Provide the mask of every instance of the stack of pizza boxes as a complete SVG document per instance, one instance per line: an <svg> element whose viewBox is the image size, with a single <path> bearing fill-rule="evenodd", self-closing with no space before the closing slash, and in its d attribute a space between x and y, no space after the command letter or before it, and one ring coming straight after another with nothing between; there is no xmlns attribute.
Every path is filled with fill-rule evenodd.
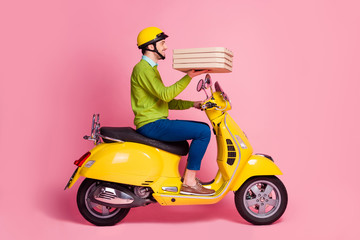
<svg viewBox="0 0 360 240"><path fill-rule="evenodd" d="M229 50L223 47L212 47L208 48L199 48L181 49L177 49L173 50L173 68L180 71L185 72L193 69L196 70L209 70L210 73L225 73L232 72L232 67L233 53Z"/></svg>

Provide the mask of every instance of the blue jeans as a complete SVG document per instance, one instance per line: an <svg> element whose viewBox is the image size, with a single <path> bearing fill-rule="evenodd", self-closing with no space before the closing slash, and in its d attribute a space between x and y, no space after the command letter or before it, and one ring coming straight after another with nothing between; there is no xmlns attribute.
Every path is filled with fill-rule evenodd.
<svg viewBox="0 0 360 240"><path fill-rule="evenodd" d="M205 153L210 140L211 134L210 128L206 123L191 121L181 120L177 120L161 119L154 122L145 125L136 130L139 133L147 137L158 140L163 141L171 142L187 140L192 140L189 151L187 169L192 170L200 170L201 162L203 157Z"/></svg>

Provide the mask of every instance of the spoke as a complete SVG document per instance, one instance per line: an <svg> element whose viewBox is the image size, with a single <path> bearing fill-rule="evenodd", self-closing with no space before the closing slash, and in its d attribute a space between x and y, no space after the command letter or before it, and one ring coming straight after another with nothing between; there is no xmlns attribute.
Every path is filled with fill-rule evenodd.
<svg viewBox="0 0 360 240"><path fill-rule="evenodd" d="M257 204L256 199L257 198L254 199L246 200L246 203L248 207L249 207L253 206Z"/></svg>
<svg viewBox="0 0 360 240"><path fill-rule="evenodd" d="M86 200L88 204L88 206L93 208L93 209L98 205L94 203L93 203L88 197Z"/></svg>
<svg viewBox="0 0 360 240"><path fill-rule="evenodd" d="M271 206L276 206L276 205L278 201L279 200L273 199L268 199L268 200L267 204Z"/></svg>
<svg viewBox="0 0 360 240"><path fill-rule="evenodd" d="M261 214L265 214L266 205L265 204L263 205L260 204L259 207L259 212L257 213Z"/></svg>
<svg viewBox="0 0 360 240"><path fill-rule="evenodd" d="M266 188L265 189L264 194L269 195L273 190L273 188L268 184Z"/></svg>
<svg viewBox="0 0 360 240"><path fill-rule="evenodd" d="M106 206L102 206L102 215L105 216L109 215L109 210Z"/></svg>
<svg viewBox="0 0 360 240"><path fill-rule="evenodd" d="M258 189L257 185L255 185L251 187L251 191L257 196L260 192L259 187Z"/></svg>

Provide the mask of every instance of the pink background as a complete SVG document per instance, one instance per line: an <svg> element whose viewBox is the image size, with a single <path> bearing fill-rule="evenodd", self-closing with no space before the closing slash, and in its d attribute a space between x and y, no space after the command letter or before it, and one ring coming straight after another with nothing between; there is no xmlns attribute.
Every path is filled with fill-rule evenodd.
<svg viewBox="0 0 360 240"><path fill-rule="evenodd" d="M43 0L15 1L0 2L0 90L1 177L0 190L0 239L103 239L107 238L152 239L218 239L226 237L240 239L359 239L359 155L360 31L359 1L312 0L294 1L278 0L184 1L47 1ZM234 51L234 71L229 74L212 74L213 79L218 80L231 98L234 107L230 113L248 135L255 151L272 155L284 174L281 178L288 189L289 205L282 219L270 226L253 226L244 221L236 211L232 192L217 205L197 206L163 207L157 204L132 210L123 222L113 227L102 228L91 225L83 219L76 207L76 192L80 181L71 189L64 192L63 188L75 168L73 162L93 146L81 138L89 133L92 113L100 113L102 126L132 126L133 115L130 105L129 81L132 68L142 56L136 46L136 38L139 31L147 26L157 26L169 34L167 59L158 66L165 84L169 86L184 75L172 69L172 49L181 48L222 46ZM199 176L206 181L212 179L216 171L216 145L213 137ZM192 109L185 111L170 112L170 118L208 121L202 112ZM180 96L184 99L202 100L205 95L195 91L198 76Z"/></svg>

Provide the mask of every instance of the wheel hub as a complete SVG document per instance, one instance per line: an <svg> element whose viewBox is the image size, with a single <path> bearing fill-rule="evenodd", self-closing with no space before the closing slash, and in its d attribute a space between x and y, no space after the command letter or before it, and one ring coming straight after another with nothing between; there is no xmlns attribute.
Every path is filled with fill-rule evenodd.
<svg viewBox="0 0 360 240"><path fill-rule="evenodd" d="M277 220L282 215L285 210L287 203L287 193L285 188L280 180L275 177L269 177L263 176L248 180L235 194L235 201L237 209L241 216L246 220L251 223L258 225L270 224Z"/></svg>
<svg viewBox="0 0 360 240"><path fill-rule="evenodd" d="M263 218L268 217L275 213L280 200L277 195L278 191L276 187L267 181L263 181L255 183L248 187L247 194L245 199L245 203L246 209L250 214L256 217ZM275 193L275 198L272 197Z"/></svg>

